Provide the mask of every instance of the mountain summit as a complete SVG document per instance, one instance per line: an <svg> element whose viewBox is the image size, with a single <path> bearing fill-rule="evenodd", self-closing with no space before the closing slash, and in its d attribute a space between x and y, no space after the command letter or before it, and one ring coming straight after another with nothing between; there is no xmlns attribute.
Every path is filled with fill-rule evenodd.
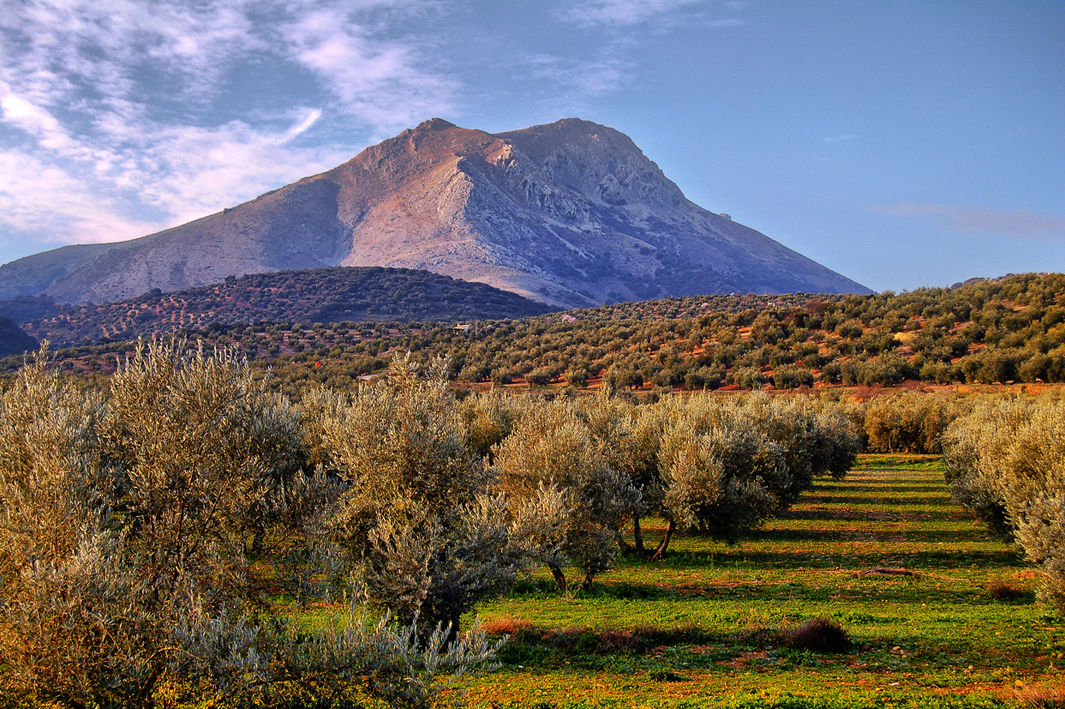
<svg viewBox="0 0 1065 709"><path fill-rule="evenodd" d="M70 246L24 258L0 267L0 299L47 293L63 303L108 302L134 297L155 288L168 291L219 282L232 275L335 266L388 266L427 270L465 280L481 282L556 306L581 307L615 301L730 292L870 292L864 287L800 255L756 231L693 204L627 136L611 128L575 118L497 135L462 128L436 117L364 151L341 166L184 225L126 242Z"/></svg>

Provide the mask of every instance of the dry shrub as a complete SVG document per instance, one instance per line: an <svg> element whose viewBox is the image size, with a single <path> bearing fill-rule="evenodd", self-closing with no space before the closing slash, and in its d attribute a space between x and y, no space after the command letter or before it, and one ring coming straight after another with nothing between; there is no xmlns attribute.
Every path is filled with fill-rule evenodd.
<svg viewBox="0 0 1065 709"><path fill-rule="evenodd" d="M498 636L507 635L516 638L520 636L527 636L531 634L539 634L534 625L525 619L516 619L510 616L503 616L498 618L482 623L482 628L485 633L490 636Z"/></svg>
<svg viewBox="0 0 1065 709"><path fill-rule="evenodd" d="M1052 685L1036 684L1037 685L1019 686L1012 691L1013 698L1022 706L1043 709L1062 709L1065 705L1065 684Z"/></svg>
<svg viewBox="0 0 1065 709"><path fill-rule="evenodd" d="M1028 589L1003 580L997 580L989 583L987 587L987 592L993 599L1005 601L1010 601L1034 598L1034 593Z"/></svg>
<svg viewBox="0 0 1065 709"><path fill-rule="evenodd" d="M795 648L819 652L844 653L850 648L850 637L846 630L837 623L826 618L814 618L806 621L790 632L788 639L790 645Z"/></svg>

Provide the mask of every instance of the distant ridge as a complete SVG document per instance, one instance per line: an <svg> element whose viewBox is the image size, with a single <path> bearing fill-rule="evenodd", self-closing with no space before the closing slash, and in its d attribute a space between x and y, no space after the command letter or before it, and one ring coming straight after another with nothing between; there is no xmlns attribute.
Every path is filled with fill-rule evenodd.
<svg viewBox="0 0 1065 709"><path fill-rule="evenodd" d="M380 321L458 321L528 317L553 311L551 307L483 284L465 282L425 271L370 267L339 268L280 272L228 278L222 283L169 293L153 291L133 299L105 305L55 307L52 314L28 322L23 328L39 339L48 339L54 344L63 346L170 334L185 329L203 330L213 323L229 325L259 322L318 323Z"/></svg>
<svg viewBox="0 0 1065 709"><path fill-rule="evenodd" d="M44 293L63 303L110 302L132 298L156 288L170 292L221 281L227 276L337 266L384 266L420 269L487 284L547 303L567 307L588 307L610 302L733 292L779 293L784 292L866 293L870 290L824 267L752 229L693 204L622 132L577 118L495 135L461 128L437 117L370 148L337 168L265 194L253 200L175 228L126 242L64 247L0 266L0 299Z"/></svg>

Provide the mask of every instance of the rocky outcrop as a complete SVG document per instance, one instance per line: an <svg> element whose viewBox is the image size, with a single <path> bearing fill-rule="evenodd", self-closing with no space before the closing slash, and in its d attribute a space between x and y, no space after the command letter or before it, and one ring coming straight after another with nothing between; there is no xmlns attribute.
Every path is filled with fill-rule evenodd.
<svg viewBox="0 0 1065 709"><path fill-rule="evenodd" d="M194 222L128 242L67 247L0 266L0 299L45 293L64 303L107 302L133 297L154 288L169 291L218 282L231 275L332 266L389 266L428 270L461 279L481 282L553 305L579 307L614 301L727 292L864 292L868 290L747 227L695 205L623 133L578 118L496 135L460 128L437 117L365 151L343 165Z"/></svg>

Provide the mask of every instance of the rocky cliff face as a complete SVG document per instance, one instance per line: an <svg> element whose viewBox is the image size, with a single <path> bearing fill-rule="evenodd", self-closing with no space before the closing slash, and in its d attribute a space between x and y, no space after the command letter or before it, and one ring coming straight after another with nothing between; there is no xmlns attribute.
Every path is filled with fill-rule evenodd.
<svg viewBox="0 0 1065 709"><path fill-rule="evenodd" d="M341 265L415 268L485 283L554 305L580 307L613 301L740 291L771 292L869 292L864 287L829 270L753 230L692 204L625 135L604 126L576 119L494 135L434 119L364 151L346 164L194 222L128 242L67 247L0 266L0 299L44 292L65 303L108 302L136 296L154 288L169 291L218 282L230 275Z"/></svg>

